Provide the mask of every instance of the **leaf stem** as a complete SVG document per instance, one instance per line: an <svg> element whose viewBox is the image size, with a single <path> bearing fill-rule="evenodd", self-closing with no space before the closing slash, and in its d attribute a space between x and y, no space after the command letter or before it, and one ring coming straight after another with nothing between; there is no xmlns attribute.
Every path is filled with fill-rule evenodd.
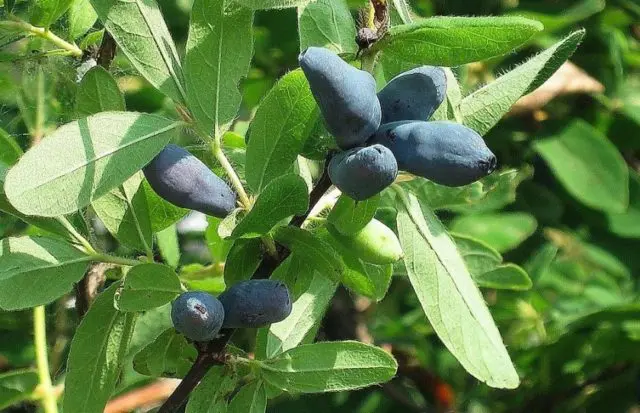
<svg viewBox="0 0 640 413"><path fill-rule="evenodd" d="M85 237L82 236L68 220L66 217L62 216L55 219L61 223L70 234L74 238L83 246L88 254L97 254L97 252L94 248Z"/></svg>
<svg viewBox="0 0 640 413"><path fill-rule="evenodd" d="M45 310L44 306L39 306L34 308L33 312L34 318L34 336L37 367L40 387L43 395L42 403L45 413L58 413L56 397L52 384L49 367L46 337L46 323Z"/></svg>
<svg viewBox="0 0 640 413"><path fill-rule="evenodd" d="M247 210L251 208L251 202L243 186L241 181L233 167L222 150L221 140L219 136L216 136L212 143L212 151L215 158L220 164L231 182L232 185L238 194L242 206Z"/></svg>
<svg viewBox="0 0 640 413"><path fill-rule="evenodd" d="M121 257L104 254L96 253L94 252L90 257L93 261L97 261L102 262L125 266L134 266L138 265L142 263L142 261L138 260Z"/></svg>
<svg viewBox="0 0 640 413"><path fill-rule="evenodd" d="M83 57L83 51L76 45L66 41L56 35L48 29L34 26L14 16L9 16L10 21L0 21L0 27L9 30L14 30L26 32L34 36L40 37L48 41L62 49L68 50L73 57Z"/></svg>
<svg viewBox="0 0 640 413"><path fill-rule="evenodd" d="M141 241L147 257L148 262L154 262L154 256L152 248L146 240L139 221L137 214L130 198L123 184L120 188L122 192L127 203L127 205L132 214L137 233Z"/></svg>

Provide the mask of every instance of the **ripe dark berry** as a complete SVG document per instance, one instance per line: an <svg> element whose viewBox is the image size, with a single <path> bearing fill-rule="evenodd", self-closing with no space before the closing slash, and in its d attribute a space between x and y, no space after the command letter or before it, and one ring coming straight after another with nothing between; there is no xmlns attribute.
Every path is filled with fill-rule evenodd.
<svg viewBox="0 0 640 413"><path fill-rule="evenodd" d="M328 173L332 183L348 196L358 201L367 199L377 194L394 182L398 172L398 165L392 151L381 145L374 145L363 148L356 148L336 154L328 165Z"/></svg>
<svg viewBox="0 0 640 413"><path fill-rule="evenodd" d="M144 168L144 173L149 183L156 193L164 199L177 206L198 211L210 215L222 218L228 215L236 207L236 195L222 179L217 176L200 160L184 149L176 145L169 144Z"/></svg>
<svg viewBox="0 0 640 413"><path fill-rule="evenodd" d="M300 65L309 83L312 92L323 116L328 130L335 138L338 146L343 149L348 149L361 145L378 129L381 119L381 110L376 94L376 83L371 74L351 66L334 53L326 49L317 47L311 47L300 54L299 59Z"/></svg>
<svg viewBox="0 0 640 413"><path fill-rule="evenodd" d="M260 328L283 320L291 313L292 305L290 294L285 284L279 281L264 279L238 282L218 297L225 309L225 317L223 325L226 328Z"/></svg>
<svg viewBox="0 0 640 413"><path fill-rule="evenodd" d="M382 124L405 120L428 120L443 101L446 95L447 83L446 74L442 68L431 66L422 66L415 69L402 73L394 78L377 94L382 110Z"/></svg>
<svg viewBox="0 0 640 413"><path fill-rule="evenodd" d="M446 121L429 122L419 121L403 121L383 125L373 137L372 143L382 144L391 150L395 156L400 169L425 178L442 185L451 186L462 186L473 182L493 172L496 167L496 157L485 144L481 136L471 129L463 125Z"/></svg>
<svg viewBox="0 0 640 413"><path fill-rule="evenodd" d="M191 340L196 341L208 341L214 339L220 330L222 326L225 315L223 305L216 297L204 292L193 291L181 294L172 304L171 318L175 329Z"/></svg>

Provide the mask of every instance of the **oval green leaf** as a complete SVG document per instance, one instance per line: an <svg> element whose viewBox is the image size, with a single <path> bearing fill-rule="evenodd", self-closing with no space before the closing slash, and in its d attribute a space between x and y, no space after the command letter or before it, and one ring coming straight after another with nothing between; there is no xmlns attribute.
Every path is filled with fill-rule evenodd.
<svg viewBox="0 0 640 413"><path fill-rule="evenodd" d="M7 310L14 310L32 307L49 303L70 291L75 283L82 278L91 258L64 241L41 237L20 237L18 238L6 238L1 241L0 258L0 308Z"/></svg>
<svg viewBox="0 0 640 413"><path fill-rule="evenodd" d="M492 387L501 388L516 388L519 384L519 377L511 361L499 332L480 292L474 283L453 241L435 215L428 209L423 212L415 196L399 190L400 203L397 219L399 235L405 254L404 261L410 281L426 315L437 334L444 344L470 374Z"/></svg>
<svg viewBox="0 0 640 413"><path fill-rule="evenodd" d="M555 136L534 142L534 148L546 162L553 173L569 194L585 205L609 213L620 213L627 210L629 199L629 173L624 159L613 144L597 130L582 120L578 120L573 122Z"/></svg>
<svg viewBox="0 0 640 413"><path fill-rule="evenodd" d="M128 272L125 279L123 288L117 299L118 308L122 311L144 311L159 307L169 302L182 292L181 284L179 279L173 269L165 265L148 263L135 266Z"/></svg>
<svg viewBox="0 0 640 413"><path fill-rule="evenodd" d="M397 370L397 362L390 354L379 348L358 342L348 341L341 342L323 342L299 346L283 353L276 358L260 362L262 377L270 384L285 391L297 393L314 393L351 390L357 389L385 382L393 378Z"/></svg>
<svg viewBox="0 0 640 413"><path fill-rule="evenodd" d="M64 125L47 137L38 145L29 150L7 174L5 185L6 197L17 210L27 215L58 216L77 211L122 183L153 159L169 141L181 124L155 115L130 112L105 112Z"/></svg>

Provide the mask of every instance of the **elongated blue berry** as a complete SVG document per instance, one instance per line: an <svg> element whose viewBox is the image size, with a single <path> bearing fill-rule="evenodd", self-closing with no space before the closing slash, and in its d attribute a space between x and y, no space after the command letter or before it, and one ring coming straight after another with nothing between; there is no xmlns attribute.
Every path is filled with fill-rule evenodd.
<svg viewBox="0 0 640 413"><path fill-rule="evenodd" d="M193 291L181 294L172 304L171 318L175 329L191 340L196 341L209 341L216 337L222 326L225 315L223 305L216 297L204 292Z"/></svg>
<svg viewBox="0 0 640 413"><path fill-rule="evenodd" d="M261 280L250 280L239 282L220 295L220 300L225 309L225 317L223 325L226 328L260 328L283 320L291 313L292 305L290 294L285 284L279 281L265 279Z"/></svg>
<svg viewBox="0 0 640 413"><path fill-rule="evenodd" d="M156 193L169 202L180 207L199 211L205 214L223 218L236 207L236 195L222 179L217 176L200 160L184 149L176 145L169 144L144 168L144 173L149 183Z"/></svg>
<svg viewBox="0 0 640 413"><path fill-rule="evenodd" d="M334 53L326 49L317 47L310 47L299 55L299 63L309 83L311 90L325 121L328 131L335 137L337 145L343 149L349 149L363 144L379 127L381 120L381 107L376 95L376 84L374 79L368 72L360 70L348 64Z"/></svg>
<svg viewBox="0 0 640 413"><path fill-rule="evenodd" d="M431 66L422 66L400 74L391 80L378 94L382 112L382 124L405 120L428 120L443 101L446 95L447 83L446 74L442 68Z"/></svg>
<svg viewBox="0 0 640 413"><path fill-rule="evenodd" d="M358 201L367 199L377 194L394 182L398 172L398 166L393 154L390 150L381 145L374 145L363 148L356 148L336 154L328 165L328 173L332 183L348 196Z"/></svg>
<svg viewBox="0 0 640 413"><path fill-rule="evenodd" d="M391 123L383 125L372 139L372 143L382 144L391 150L395 156L400 169L425 178L442 185L451 186L462 186L473 182L491 173L496 167L496 158L486 145L481 136L471 129L463 125L446 121L429 122L419 121L404 121Z"/></svg>

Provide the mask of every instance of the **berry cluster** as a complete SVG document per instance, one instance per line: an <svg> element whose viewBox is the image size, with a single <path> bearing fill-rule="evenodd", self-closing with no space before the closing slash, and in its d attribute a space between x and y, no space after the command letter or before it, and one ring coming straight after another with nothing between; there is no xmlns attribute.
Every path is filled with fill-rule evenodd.
<svg viewBox="0 0 640 413"><path fill-rule="evenodd" d="M265 279L263 280L250 280L237 283L223 293L217 298L205 292L194 291L183 293L173 302L171 314L173 324L176 330L192 341L200 342L213 340L222 328L260 328L283 320L291 314L292 306L290 294L285 284L279 281Z"/></svg>
<svg viewBox="0 0 640 413"><path fill-rule="evenodd" d="M364 200L380 192L395 181L399 169L447 186L462 186L475 181L491 173L496 168L496 158L476 132L463 125L446 121L427 122L446 96L446 76L444 70L438 67L424 66L402 73L391 80L380 92L376 93L376 83L372 75L348 64L335 54L325 48L311 47L299 55L299 62L322 114L328 131L335 137L338 147L343 150L331 159L328 170L332 182L344 193L356 200Z"/></svg>

